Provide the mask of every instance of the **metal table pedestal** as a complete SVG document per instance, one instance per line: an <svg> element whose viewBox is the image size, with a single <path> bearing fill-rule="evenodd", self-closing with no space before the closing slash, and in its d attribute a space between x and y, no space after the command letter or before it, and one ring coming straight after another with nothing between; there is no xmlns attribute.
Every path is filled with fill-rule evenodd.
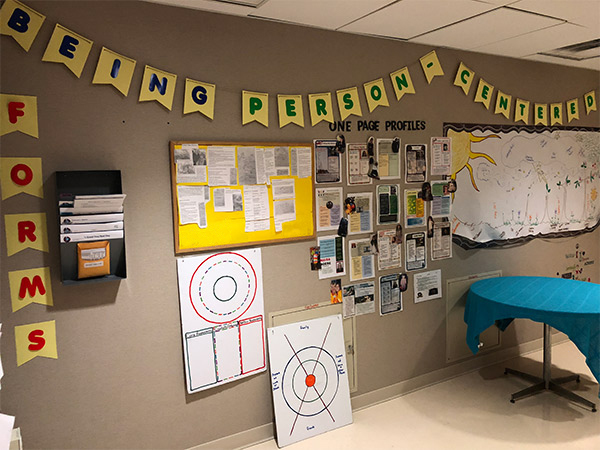
<svg viewBox="0 0 600 450"><path fill-rule="evenodd" d="M580 382L580 375L572 375L559 378L551 379L551 341L550 326L544 323L543 358L543 378L542 378L505 367L505 374L512 374L536 384L511 395L511 403L515 403L515 401L544 391L549 390L571 401L591 408L592 412L596 412L596 404L560 386L562 384L572 381Z"/></svg>

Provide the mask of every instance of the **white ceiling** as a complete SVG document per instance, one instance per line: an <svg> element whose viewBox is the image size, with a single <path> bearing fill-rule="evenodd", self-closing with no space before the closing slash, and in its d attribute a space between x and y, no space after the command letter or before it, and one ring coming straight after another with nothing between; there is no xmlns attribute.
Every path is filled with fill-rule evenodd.
<svg viewBox="0 0 600 450"><path fill-rule="evenodd" d="M600 0L226 0L146 0L169 5L284 22L344 32L377 36L439 47L446 47L593 69L600 71L600 52L596 49L594 56L580 61L544 55L558 48L600 38ZM231 2L259 5L248 6Z"/></svg>

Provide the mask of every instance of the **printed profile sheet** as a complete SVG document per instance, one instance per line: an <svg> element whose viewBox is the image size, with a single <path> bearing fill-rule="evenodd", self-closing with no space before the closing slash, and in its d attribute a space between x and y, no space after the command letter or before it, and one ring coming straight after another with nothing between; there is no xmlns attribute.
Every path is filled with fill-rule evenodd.
<svg viewBox="0 0 600 450"><path fill-rule="evenodd" d="M433 234L431 246L431 260L437 260L452 258L452 238L451 223L448 221L436 220L433 225Z"/></svg>
<svg viewBox="0 0 600 450"><path fill-rule="evenodd" d="M417 303L442 297L442 291L441 270L436 270L425 272L415 274L413 278L414 292L414 301Z"/></svg>
<svg viewBox="0 0 600 450"><path fill-rule="evenodd" d="M448 190L448 182L431 182L431 190L433 198L431 202L431 216L435 218L444 217L449 217L451 213L451 205L452 203L451 194Z"/></svg>
<svg viewBox="0 0 600 450"><path fill-rule="evenodd" d="M402 294L400 290L400 274L396 273L394 274L386 275L379 278L380 308L380 315L384 315L395 312L402 311Z"/></svg>
<svg viewBox="0 0 600 450"><path fill-rule="evenodd" d="M369 157L366 143L355 143L353 144L349 143L346 148L347 156L347 163L348 183L349 185L372 184L372 179L367 175L369 171Z"/></svg>
<svg viewBox="0 0 600 450"><path fill-rule="evenodd" d="M426 206L421 195L421 189L405 189L405 224L406 228L426 226L426 214L425 210Z"/></svg>
<svg viewBox="0 0 600 450"><path fill-rule="evenodd" d="M348 215L348 234L358 234L372 232L373 226L372 227L373 219L373 210L372 193L349 193L347 197L352 199L355 207Z"/></svg>
<svg viewBox="0 0 600 450"><path fill-rule="evenodd" d="M397 179L401 178L401 168L400 170L401 161L399 148L397 152L394 152L393 147L393 139L389 139L377 139L377 151L378 173L381 179Z"/></svg>
<svg viewBox="0 0 600 450"><path fill-rule="evenodd" d="M371 313L375 312L375 281L367 281L365 282L343 286L342 292L343 304L343 314L344 318Z"/></svg>
<svg viewBox="0 0 600 450"><path fill-rule="evenodd" d="M341 154L336 150L337 140L314 140L315 162L315 183L337 183L341 182Z"/></svg>
<svg viewBox="0 0 600 450"><path fill-rule="evenodd" d="M444 176L451 175L452 167L452 138L448 137L431 137L431 156L432 154L430 172L432 176Z"/></svg>
<svg viewBox="0 0 600 450"><path fill-rule="evenodd" d="M405 146L406 170L406 175L405 179L406 183L422 183L426 181L427 163L426 157L427 151L427 144L409 144Z"/></svg>
<svg viewBox="0 0 600 450"><path fill-rule="evenodd" d="M320 257L321 267L319 270L319 279L343 276L346 274L345 263L345 259L344 238L336 235L326 236L318 237L318 244L320 248Z"/></svg>
<svg viewBox="0 0 600 450"><path fill-rule="evenodd" d="M378 264L379 270L386 270L401 267L401 233L399 238L395 229L391 229L387 230L382 230L378 231Z"/></svg>
<svg viewBox="0 0 600 450"><path fill-rule="evenodd" d="M317 231L333 230L337 230L342 216L343 207L342 188L316 188Z"/></svg>
<svg viewBox="0 0 600 450"><path fill-rule="evenodd" d="M349 241L350 257L350 277L351 281L375 277L374 266L374 252L369 239L361 239L357 240Z"/></svg>
<svg viewBox="0 0 600 450"><path fill-rule="evenodd" d="M427 267L426 254L426 236L425 232L415 232L413 233L407 233L404 238L406 249L406 270L408 271L424 269Z"/></svg>

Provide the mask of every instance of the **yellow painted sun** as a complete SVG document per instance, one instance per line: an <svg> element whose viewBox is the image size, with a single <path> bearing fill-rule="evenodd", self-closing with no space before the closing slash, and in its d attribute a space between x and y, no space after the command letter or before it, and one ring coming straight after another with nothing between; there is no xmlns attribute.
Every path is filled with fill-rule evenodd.
<svg viewBox="0 0 600 450"><path fill-rule="evenodd" d="M479 136L475 136L471 133L463 131L464 132L456 132L452 130L448 130L448 137L452 137L452 178L456 180L456 175L466 167L469 171L472 184L475 190L479 191L473 176L473 168L469 163L471 159L480 158L485 158L493 164L496 165L494 159L488 155L483 153L476 153L471 150L471 143L477 143L489 138L501 138L497 135Z"/></svg>

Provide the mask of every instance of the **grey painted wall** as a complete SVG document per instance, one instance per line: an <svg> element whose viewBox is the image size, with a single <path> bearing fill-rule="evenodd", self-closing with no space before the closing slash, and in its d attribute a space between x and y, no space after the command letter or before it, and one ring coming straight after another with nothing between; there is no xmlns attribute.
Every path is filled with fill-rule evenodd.
<svg viewBox="0 0 600 450"><path fill-rule="evenodd" d="M392 104L369 115L361 92L365 117L374 120L426 120L426 131L399 133L404 143L428 143L431 136L441 135L443 122L511 123L491 113L451 84L460 60L504 91L529 100L547 103L571 99L599 86L596 72L445 49L437 50L446 75L427 84L417 60L432 48L392 41L134 2L27 2L48 17L29 54L6 36L2 36L2 92L38 96L40 139L16 133L1 137L1 155L43 157L44 200L21 195L2 202L2 213L47 212L50 254L27 250L8 258L2 250L2 358L6 374L2 382L1 403L3 413L15 415L27 448L187 448L273 421L269 375L265 373L190 396L185 392L171 206L168 143L173 140L258 141L306 141L333 136L325 122L312 128L307 114L305 129L292 125L278 129L275 94L332 92L383 77ZM121 169L125 194L128 279L119 283L63 287L60 282L54 171ZM362 394L445 367L445 304L443 299L415 305L409 290L403 312L382 318L377 314L358 317L358 394ZM454 246L454 259L430 264L428 268L442 268L444 279L501 269L505 275L554 275L566 266L565 256L578 242L596 262L600 255L600 230L574 238L533 241L517 248L466 251ZM308 265L308 249L315 242L268 246L263 249L265 309L272 312L327 300L329 281L319 281ZM50 265L55 307L32 305L12 314L7 271ZM94 46L80 80L61 64L40 62L54 26L57 22L93 40ZM17 369L14 345L13 326L54 319L57 325L59 360L37 358ZM138 60L129 96L125 98L112 87L90 84L102 45ZM138 103L139 88L145 63L179 75L172 112L155 102ZM215 120L211 122L198 114L182 116L184 77L217 83ZM241 89L271 92L269 129L257 123L241 126ZM409 64L417 93L396 103L387 74ZM503 335L504 348L541 337L541 327L520 320ZM578 126L599 126L599 114L582 112ZM345 133L348 142L366 140L368 132ZM594 282L600 281L599 264L589 267ZM381 132L377 137L392 137L396 132Z"/></svg>

